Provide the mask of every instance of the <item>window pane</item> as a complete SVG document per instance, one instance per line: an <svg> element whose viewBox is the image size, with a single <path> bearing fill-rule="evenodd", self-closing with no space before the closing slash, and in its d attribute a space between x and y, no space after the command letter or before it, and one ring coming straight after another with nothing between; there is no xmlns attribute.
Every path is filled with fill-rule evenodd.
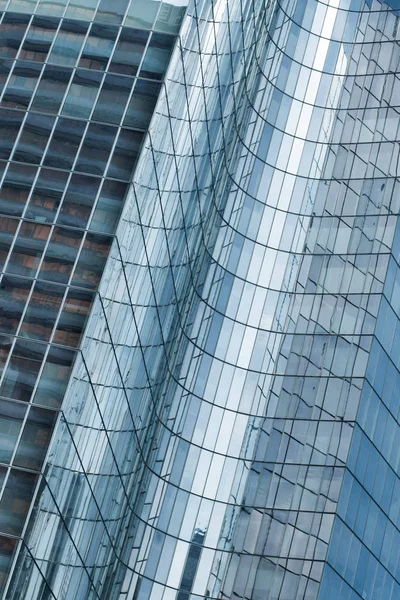
<svg viewBox="0 0 400 600"><path fill-rule="evenodd" d="M39 382L33 401L35 403L56 408L60 407L62 402L72 369L73 364L75 357L75 352L64 348L60 348L56 346L51 346Z"/></svg>
<svg viewBox="0 0 400 600"><path fill-rule="evenodd" d="M72 73L72 70L68 69L63 69L59 67L48 65L46 67L32 103L31 110L46 112L54 114L58 113L60 107Z"/></svg>
<svg viewBox="0 0 400 600"><path fill-rule="evenodd" d="M55 411L32 407L29 412L28 416L14 460L14 465L38 471L41 467L46 454L57 415Z"/></svg>
<svg viewBox="0 0 400 600"><path fill-rule="evenodd" d="M73 347L78 347L87 319L93 300L93 294L89 292L83 292L72 288L69 292L62 311L53 340L53 342Z"/></svg>
<svg viewBox="0 0 400 600"><path fill-rule="evenodd" d="M62 25L52 48L48 61L51 63L59 64L63 66L75 66L76 61L82 46L88 26L86 23L75 21L63 20Z"/></svg>
<svg viewBox="0 0 400 600"><path fill-rule="evenodd" d="M120 24L125 13L129 0L113 0L111 3L110 0L101 0L96 14L95 21L107 22L108 23Z"/></svg>
<svg viewBox="0 0 400 600"><path fill-rule="evenodd" d="M40 224L36 224L27 222L23 222L20 228L6 271L17 275L30 276L35 276L46 242L50 232L50 227Z"/></svg>
<svg viewBox="0 0 400 600"><path fill-rule="evenodd" d="M2 272L12 242L13 241L15 232L18 224L18 220L9 219L5 217L0 217L0 266Z"/></svg>
<svg viewBox="0 0 400 600"><path fill-rule="evenodd" d="M94 10L97 5L97 0L70 0L65 14L66 17L76 19L81 19L89 21L93 18Z"/></svg>
<svg viewBox="0 0 400 600"><path fill-rule="evenodd" d="M63 286L52 285L45 283L37 282L33 291L21 328L20 333L31 338L40 339L46 341L50 338L58 313L65 290Z"/></svg>
<svg viewBox="0 0 400 600"><path fill-rule="evenodd" d="M100 74L95 72L91 73L90 72L78 69L75 75L72 83L70 87L61 113L68 116L78 117L88 119L93 108L100 84L102 78Z"/></svg>
<svg viewBox="0 0 400 600"><path fill-rule="evenodd" d="M85 129L86 123L81 121L60 118L57 123L56 127L53 134L51 142L47 151L44 163L47 166L69 170L71 169L73 164Z"/></svg>
<svg viewBox="0 0 400 600"><path fill-rule="evenodd" d="M37 480L37 475L20 471L16 469L11 469L0 504L0 531L12 535L19 535L22 531L26 516L30 507L35 485Z"/></svg>
<svg viewBox="0 0 400 600"><path fill-rule="evenodd" d="M127 184L115 181L105 180L90 224L90 229L105 233L114 233L116 228L119 216L121 211L127 188Z"/></svg>
<svg viewBox="0 0 400 600"><path fill-rule="evenodd" d="M50 18L40 17L34 17L32 24L28 31L21 50L19 56L21 59L43 62L45 61L57 28L58 21Z"/></svg>
<svg viewBox="0 0 400 600"><path fill-rule="evenodd" d="M25 15L10 14L6 14L3 19L0 34L0 56L5 57L14 58L16 55L26 30L27 25L29 21L29 17Z"/></svg>
<svg viewBox="0 0 400 600"><path fill-rule="evenodd" d="M111 150L117 130L116 128L103 125L90 124L88 129L75 168L80 171L97 175L103 175L107 162L108 162Z"/></svg>
<svg viewBox="0 0 400 600"><path fill-rule="evenodd" d="M149 34L147 31L132 29L123 29L115 49L109 69L111 71L132 75L136 75L144 50Z"/></svg>
<svg viewBox="0 0 400 600"><path fill-rule="evenodd" d="M48 141L54 122L54 118L41 115L36 115L30 112L25 122L23 130L16 149L13 156L14 161L27 162L33 164L39 164Z"/></svg>
<svg viewBox="0 0 400 600"><path fill-rule="evenodd" d="M100 178L93 177L82 175L73 175L70 182L57 219L58 223L82 228L86 228L87 222L90 216L95 200L100 182Z"/></svg>
<svg viewBox="0 0 400 600"><path fill-rule="evenodd" d="M121 77L117 75L107 75L103 84L92 119L103 122L119 124L123 115L133 81L125 77Z"/></svg>
<svg viewBox="0 0 400 600"><path fill-rule="evenodd" d="M175 37L166 35L159 33L153 33L143 62L140 71L140 76L152 79L161 80L167 68L175 39Z"/></svg>
<svg viewBox="0 0 400 600"><path fill-rule="evenodd" d="M124 24L130 27L140 27L146 29L151 29L157 14L159 8L160 2L151 0L134 0L130 6Z"/></svg>
<svg viewBox="0 0 400 600"><path fill-rule="evenodd" d="M65 284L68 282L78 252L82 237L82 232L75 230L66 229L59 227L55 227L48 247L46 253L40 273L40 277L44 279L54 281Z"/></svg>
<svg viewBox="0 0 400 600"><path fill-rule="evenodd" d="M0 434L1 438L0 453L0 461L9 464L21 429L26 410L26 405L16 402L0 399ZM3 482L1 480L0 490ZM0 469L0 478L2 474Z"/></svg>
<svg viewBox="0 0 400 600"><path fill-rule="evenodd" d="M0 285L0 331L6 333L14 334L19 324L20 319L26 303L27 298L32 282L28 280L20 278L8 276L3 276Z"/></svg>
<svg viewBox="0 0 400 600"><path fill-rule="evenodd" d="M80 59L79 66L90 69L101 70L101 71L105 70L113 48L118 32L118 28L112 26L100 25L93 25L91 29L90 34L87 40Z"/></svg>
<svg viewBox="0 0 400 600"><path fill-rule="evenodd" d="M73 278L73 283L82 287L95 288L98 286L109 252L112 240L111 237L94 234L91 233L87 235Z"/></svg>
<svg viewBox="0 0 400 600"><path fill-rule="evenodd" d="M161 86L160 83L138 79L130 102L125 116L124 123L125 126L143 129L147 129L151 120L158 97Z"/></svg>
<svg viewBox="0 0 400 600"><path fill-rule="evenodd" d="M0 158L8 159L21 125L23 117L23 113L21 112L4 109L0 109Z"/></svg>
<svg viewBox="0 0 400 600"><path fill-rule="evenodd" d="M18 540L10 538L4 536L0 536L0 593L3 593L5 586L7 582L10 569L12 563Z"/></svg>
<svg viewBox="0 0 400 600"><path fill-rule="evenodd" d="M132 172L135 166L143 138L144 134L140 132L127 130L121 130L110 164L107 175L111 177L128 181L131 177Z"/></svg>
<svg viewBox="0 0 400 600"><path fill-rule="evenodd" d="M49 169L41 169L40 173L27 208L26 217L34 220L38 222L52 222L61 200L62 195L65 188L68 176L68 173L59 172Z"/></svg>
<svg viewBox="0 0 400 600"><path fill-rule="evenodd" d="M4 94L2 101L2 106L6 106L12 108L19 108L26 109L30 103L33 92L35 88L42 69L42 65L23 61L17 61L6 88Z"/></svg>
<svg viewBox="0 0 400 600"><path fill-rule="evenodd" d="M28 198L37 171L37 167L29 167L25 165L23 169L18 165L11 163L6 174L0 190L0 213L16 216L21 216Z"/></svg>
<svg viewBox="0 0 400 600"><path fill-rule="evenodd" d="M17 341L12 353L1 388L0 395L20 401L29 402L43 359L46 346L42 344L28 341Z"/></svg>

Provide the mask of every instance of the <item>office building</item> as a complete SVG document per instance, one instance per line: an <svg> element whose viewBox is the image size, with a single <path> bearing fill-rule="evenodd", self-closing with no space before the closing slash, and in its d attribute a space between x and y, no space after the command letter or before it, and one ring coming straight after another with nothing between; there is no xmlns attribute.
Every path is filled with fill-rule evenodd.
<svg viewBox="0 0 400 600"><path fill-rule="evenodd" d="M252 600L394 600L400 597L400 356L398 342L400 327L400 247L399 212L400 4L394 0L191 0L187 7L185 0L0 0L1 137L0 234L0 339L2 366L0 385L0 587L3 600L194 600L236 598Z"/></svg>

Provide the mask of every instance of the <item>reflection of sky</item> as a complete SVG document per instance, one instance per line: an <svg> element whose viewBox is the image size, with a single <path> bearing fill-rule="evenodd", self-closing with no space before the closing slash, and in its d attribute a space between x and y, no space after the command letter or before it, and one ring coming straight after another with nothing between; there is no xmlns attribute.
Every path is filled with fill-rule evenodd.
<svg viewBox="0 0 400 600"><path fill-rule="evenodd" d="M383 0L385 1L379 0L381 3L386 4L391 7L395 9L400 9L400 0Z"/></svg>

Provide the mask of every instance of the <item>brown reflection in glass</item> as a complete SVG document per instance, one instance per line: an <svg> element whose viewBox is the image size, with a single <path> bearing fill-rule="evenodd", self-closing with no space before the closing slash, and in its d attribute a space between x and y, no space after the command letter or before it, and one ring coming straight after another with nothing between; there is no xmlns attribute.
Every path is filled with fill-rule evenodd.
<svg viewBox="0 0 400 600"><path fill-rule="evenodd" d="M37 475L17 470L18 469L11 469L0 504L0 531L7 534L14 535L19 535L22 531L27 513L29 509L37 479Z"/></svg>
<svg viewBox="0 0 400 600"><path fill-rule="evenodd" d="M24 43L20 52L19 57L28 60L40 62L44 62L50 49L57 27L57 19L50 19L45 17L35 16L32 24L28 30Z"/></svg>
<svg viewBox="0 0 400 600"><path fill-rule="evenodd" d="M68 282L79 248L83 234L81 231L65 229L60 227L55 227L44 259L40 273L40 278L66 284Z"/></svg>
<svg viewBox="0 0 400 600"><path fill-rule="evenodd" d="M36 407L32 407L29 412L28 416L14 460L14 465L34 470L40 470L47 451L57 414L55 411L48 410Z"/></svg>
<svg viewBox="0 0 400 600"><path fill-rule="evenodd" d="M7 266L7 271L17 275L30 276L34 276L39 266L41 257L50 232L50 227L40 224L36 224L27 222L23 222L20 229Z"/></svg>
<svg viewBox="0 0 400 600"><path fill-rule="evenodd" d="M113 238L108 236L88 233L83 246L75 271L73 278L73 283L83 287L96 288L100 281L109 252L111 244Z"/></svg>
<svg viewBox="0 0 400 600"><path fill-rule="evenodd" d="M93 302L94 294L89 292L85 292L75 289L71 289L68 294L62 310L55 334L54 335L53 342L73 347L77 347L79 345L89 312Z"/></svg>
<svg viewBox="0 0 400 600"><path fill-rule="evenodd" d="M0 217L0 266L2 271L7 258L10 247L14 237L15 232L17 228L18 222L17 220L11 219L4 217Z"/></svg>
<svg viewBox="0 0 400 600"><path fill-rule="evenodd" d="M32 293L26 313L21 327L20 334L28 337L47 341L49 339L53 329L65 291L64 286L54 285L38 281Z"/></svg>
<svg viewBox="0 0 400 600"><path fill-rule="evenodd" d="M52 222L57 211L67 182L68 174L48 169L42 169L38 178L27 208L26 217L33 220L43 222Z"/></svg>
<svg viewBox="0 0 400 600"><path fill-rule="evenodd" d="M66 388L68 384L76 352L68 349L59 347L52 345L50 348L33 400L34 403L55 408L60 408Z"/></svg>
<svg viewBox="0 0 400 600"><path fill-rule="evenodd" d="M6 333L15 334L20 321L32 283L32 281L16 277L7 276L3 276L0 285L0 331Z"/></svg>

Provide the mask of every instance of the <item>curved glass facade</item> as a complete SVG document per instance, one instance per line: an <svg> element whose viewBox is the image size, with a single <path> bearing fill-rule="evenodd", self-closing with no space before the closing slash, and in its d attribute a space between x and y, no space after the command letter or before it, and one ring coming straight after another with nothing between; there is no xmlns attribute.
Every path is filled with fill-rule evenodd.
<svg viewBox="0 0 400 600"><path fill-rule="evenodd" d="M374 0L203 0L160 2L152 0L82 0L58 1L2 0L0 29L1 79L0 113L2 178L0 193L2 278L0 282L0 326L3 373L0 383L0 476L0 583L4 599L109 600L315 600L396 599L400 597L399 323L400 309L399 153L400 39L398 5Z"/></svg>

